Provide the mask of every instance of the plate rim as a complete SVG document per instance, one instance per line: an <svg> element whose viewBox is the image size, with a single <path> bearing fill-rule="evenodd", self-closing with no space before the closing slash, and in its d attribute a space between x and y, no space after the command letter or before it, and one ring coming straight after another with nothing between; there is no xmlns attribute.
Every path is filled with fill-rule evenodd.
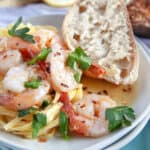
<svg viewBox="0 0 150 150"><path fill-rule="evenodd" d="M149 112L150 110L150 102L149 105L147 107L139 117L139 118L134 121L132 125L132 126L122 129L121 133L120 130L117 134L117 138L114 134L114 138L117 140L114 140L114 142L122 137L122 135L124 135L128 133L138 125L144 118ZM147 60L150 66L150 58L146 52L145 49L148 47L146 46L145 45L145 44L139 40L137 40L138 45L140 48L140 53L142 53ZM26 149L26 146L25 145L21 145L16 143L15 144L9 140L5 139L1 137L0 138L0 142L6 143L6 144L15 147L13 148ZM54 13L56 14L44 15L39 16L31 17L25 20L37 19L35 18L43 17L44 19L44 17L59 16L57 15L62 16L64 16L64 14L60 13ZM101 143L99 143L98 143L94 144L88 147L89 148L83 148L86 150L91 150L95 149L93 150L99 149L99 145ZM102 145L105 145L106 141L105 143L106 139L104 142L101 142ZM110 142L110 138L108 138L107 142L107 144L109 140ZM109 145L108 143L107 145Z"/></svg>
<svg viewBox="0 0 150 150"><path fill-rule="evenodd" d="M130 127L125 127L127 128L122 129L122 132L118 132L117 137L115 135L113 138L114 140L112 141L115 142L119 139L123 136L124 136L137 126L148 114L150 111L150 102L147 107L139 117L139 118L134 121ZM146 51L147 50L144 50L149 48L140 40L138 39L137 41L136 37L135 37L137 44L137 45L139 48L140 53L142 53L147 60L150 66L150 57ZM95 143L97 144L94 144L88 147L89 148L84 148L84 150L98 150L99 148L99 143ZM109 137L107 141L101 142L102 145L106 145L106 142L108 146L109 145L112 143L111 141L112 137ZM106 147L104 146L100 147L102 148Z"/></svg>
<svg viewBox="0 0 150 150"><path fill-rule="evenodd" d="M137 127L134 128L136 129L134 129L129 133L123 137L124 138L111 145L104 149L107 150L114 150L123 148L124 146L131 142L133 142L131 141L135 139L133 138L135 138L141 133L148 123L150 118L150 116L148 115L147 115ZM150 112L148 113L149 114Z"/></svg>

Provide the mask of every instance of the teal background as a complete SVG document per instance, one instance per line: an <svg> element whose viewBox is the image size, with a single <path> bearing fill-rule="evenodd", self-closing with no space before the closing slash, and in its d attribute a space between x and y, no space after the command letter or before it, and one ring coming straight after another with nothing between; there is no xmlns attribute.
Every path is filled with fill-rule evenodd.
<svg viewBox="0 0 150 150"><path fill-rule="evenodd" d="M126 146L120 150L150 150L150 120L149 122L141 133L131 142Z"/></svg>

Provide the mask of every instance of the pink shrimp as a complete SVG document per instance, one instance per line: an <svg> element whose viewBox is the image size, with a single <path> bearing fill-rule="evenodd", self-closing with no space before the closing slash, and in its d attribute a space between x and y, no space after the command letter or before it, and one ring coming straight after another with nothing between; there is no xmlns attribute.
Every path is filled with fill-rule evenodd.
<svg viewBox="0 0 150 150"><path fill-rule="evenodd" d="M66 61L68 54L68 52L64 50L59 50L52 52L47 58L46 63L47 61L50 65L50 73L51 83L53 87L56 91L63 92L67 92L73 90L77 88L78 84L75 80L74 77L74 71L71 69L66 65Z"/></svg>
<svg viewBox="0 0 150 150"><path fill-rule="evenodd" d="M45 83L42 83L44 84L37 89L29 89L24 91L24 92L16 94L11 92L0 94L0 105L2 105L9 109L16 110L20 110L29 108L36 105L40 105L44 99L44 96L48 93L49 89L49 84Z"/></svg>
<svg viewBox="0 0 150 150"><path fill-rule="evenodd" d="M24 64L21 64L21 65L14 67L10 68L4 77L2 81L2 90L0 94L0 105L2 105L10 109L16 110L25 109L35 105L39 105L44 99L44 98L48 93L51 87L48 81L44 80L40 81L40 84L38 88L36 89L27 88L24 86L26 81L27 82L34 78L36 79L41 75L36 72L36 68L32 67L29 67Z"/></svg>
<svg viewBox="0 0 150 150"><path fill-rule="evenodd" d="M62 111L66 112L69 120L69 127L70 131L83 136L96 137L98 137L108 133L108 123L105 119L105 110L108 108L116 106L116 104L110 97L93 94L86 95L83 99L73 104L69 101L68 95L66 93L62 93L60 100L64 105L63 106Z"/></svg>

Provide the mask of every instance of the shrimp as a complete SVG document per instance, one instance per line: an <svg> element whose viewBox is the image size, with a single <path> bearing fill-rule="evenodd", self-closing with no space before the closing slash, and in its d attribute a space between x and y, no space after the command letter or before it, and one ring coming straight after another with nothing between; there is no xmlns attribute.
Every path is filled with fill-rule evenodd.
<svg viewBox="0 0 150 150"><path fill-rule="evenodd" d="M13 50L10 50L6 51L1 51L0 54L0 74L4 75L10 68L18 65L22 63L22 58L21 53L17 50L15 50L11 51Z"/></svg>
<svg viewBox="0 0 150 150"><path fill-rule="evenodd" d="M33 90L35 89L30 89L26 90L23 92L18 94L10 93L11 92L7 93L0 94L0 105L2 105L9 109L16 110L20 110L29 108L35 105L37 105L41 104L44 99L44 96L48 93L49 89L49 84L47 82L43 82L41 86L37 89Z"/></svg>
<svg viewBox="0 0 150 150"><path fill-rule="evenodd" d="M41 29L39 30L34 34L36 38L37 37L39 40L39 46L40 48L45 47L49 48L50 46L52 49L53 50L58 50L66 48L66 44L64 42L56 32L51 30Z"/></svg>
<svg viewBox="0 0 150 150"><path fill-rule="evenodd" d="M28 73L29 75L28 71L25 70L25 66L23 65L16 67L12 67L6 74L2 82L3 83L3 87L5 90L9 90L13 92L19 93L24 91L25 89L24 84L27 80L28 82Z"/></svg>
<svg viewBox="0 0 150 150"><path fill-rule="evenodd" d="M60 100L64 105L63 106L62 111L66 112L69 120L69 127L70 131L83 136L94 137L98 137L108 133L108 123L105 118L105 110L108 108L117 106L116 105L116 104L110 97L106 96L99 95L95 94L89 94L85 96L84 97L83 99L73 104L69 101L68 95L66 93L62 93Z"/></svg>
<svg viewBox="0 0 150 150"><path fill-rule="evenodd" d="M21 65L16 67L11 67L13 68L9 69L4 78L2 82L3 91L0 94L0 105L2 105L10 109L17 110L24 109L28 108L32 106L41 104L41 103L46 95L47 95L50 89L50 85L47 80L42 80L39 87L36 89L26 89L24 86L25 82L31 80L29 79L34 78L38 75L34 75L36 74L32 68L29 68L24 64ZM32 76L33 75L35 76Z"/></svg>
<svg viewBox="0 0 150 150"><path fill-rule="evenodd" d="M35 42L36 43L29 43L29 42L22 39L18 37L0 37L0 51L12 49L10 50L18 50L22 53L24 60L27 60L32 58L40 52L42 48L49 48L51 47L54 51L55 49L58 50L64 48L66 48L66 46L62 39L57 34L55 31L43 29L38 29L33 35Z"/></svg>
<svg viewBox="0 0 150 150"><path fill-rule="evenodd" d="M37 37L43 35L42 38L40 38L41 45L43 46L47 46L52 48L52 53L49 54L45 62L39 63L39 64L43 71L44 69L44 73L42 72L47 80L51 83L54 90L61 92L66 92L74 89L77 88L77 84L78 85L74 78L74 73L70 68L66 66L66 59L68 54L67 50L63 50L66 49L66 45L65 44L59 36L54 31L44 30L46 29L41 29L34 35L37 36ZM46 45L42 45L42 43L46 43Z"/></svg>
<svg viewBox="0 0 150 150"><path fill-rule="evenodd" d="M60 50L66 48L65 44L57 34L53 31L40 29L33 35L34 37L35 43L30 43L18 37L0 37L0 74L4 75L2 82L2 91L0 94L0 104L10 109L16 110L25 109L35 105L39 105L51 89L51 83L53 84L54 88L60 91L66 91L71 90L77 87L77 83L74 80L74 75L71 69L65 66L66 52ZM36 64L32 66L27 65L27 61L31 59L40 52L42 48L49 48L51 47L53 51L48 57L53 59L48 61L48 64L50 64L50 69L47 73L47 62L41 61ZM40 86L36 89L29 89L24 87L25 82L29 81L33 78L42 80ZM56 56L60 53L61 55Z"/></svg>
<svg viewBox="0 0 150 150"><path fill-rule="evenodd" d="M55 50L60 49L66 47L65 44L59 36L55 31L43 29L38 29L34 34L35 43L30 43L18 37L0 37L0 74L3 74L7 72L9 68L21 63L21 61L27 61L31 59L40 52L42 48L48 48L53 47L51 48Z"/></svg>
<svg viewBox="0 0 150 150"><path fill-rule="evenodd" d="M74 78L74 71L68 67L66 65L66 60L68 53L64 50L60 50L56 51L55 53L55 51L48 55L46 62L49 62L50 64L50 73L51 83L53 87L56 91L63 92L61 91L66 92L67 92L72 90L76 88L77 88L78 85Z"/></svg>
<svg viewBox="0 0 150 150"><path fill-rule="evenodd" d="M0 40L0 50L2 51L11 49L9 50L18 50L22 53L24 54L25 52L28 53L29 58L31 58L35 56L36 54L40 52L40 49L35 45L37 44L30 43L18 37L1 37Z"/></svg>

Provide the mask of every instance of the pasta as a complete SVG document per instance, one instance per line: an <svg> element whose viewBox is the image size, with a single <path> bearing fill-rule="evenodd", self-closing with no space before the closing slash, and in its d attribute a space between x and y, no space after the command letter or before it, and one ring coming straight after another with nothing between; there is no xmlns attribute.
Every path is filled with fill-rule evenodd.
<svg viewBox="0 0 150 150"><path fill-rule="evenodd" d="M54 135L59 124L59 113L61 109L62 105L63 104L59 102L59 99L61 95L60 93L56 92L55 95L48 95L44 98L49 100L50 105L44 108L42 108L35 106L38 110L25 116L21 117L18 116L19 112L8 109L3 106L0 106L0 129L13 134L21 136L25 138L32 138L32 126L33 118L36 113L41 113L46 115L47 119L47 125L42 128L39 132L37 136L38 138L42 137L49 138L47 137L51 137ZM78 86L80 87L75 90L71 91L68 93L71 100L75 100L79 99L83 95L82 92L82 86L81 84ZM43 28L51 30L57 33L57 29L55 27L47 26L32 26L31 24L27 24L26 27L28 27L30 28L30 32L28 33L32 34L37 30ZM10 25L6 28L0 28L0 37L6 36L10 36L8 34L8 29L9 29L13 26L11 25ZM3 92L2 85L2 78L0 75L0 92ZM20 28L26 26L24 24L22 24L18 27Z"/></svg>
<svg viewBox="0 0 150 150"><path fill-rule="evenodd" d="M0 127L1 129L14 134L22 136L26 138L32 138L32 119L34 114L30 114L24 117L18 117L18 113L11 110L4 108L6 107L0 106ZM39 111L45 114L46 114L48 121L47 126L44 127L39 133L38 137L42 136L47 137L54 135L54 128L58 127L58 115L62 105L61 103L57 102L56 102L41 111ZM58 101L58 97L59 98L57 95L57 100L56 99L54 100Z"/></svg>
<svg viewBox="0 0 150 150"><path fill-rule="evenodd" d="M32 114L30 114L24 117L18 117L18 113L14 111L8 109L2 106L0 106L0 129L1 129L5 131L10 132L17 135L27 138L32 138L32 120L34 113ZM58 93L56 92L55 96L52 102L49 106L42 110L38 111L46 115L47 117L47 125L39 131L38 137L46 137L46 138L50 137L54 135L56 130L55 130L58 126L59 124L58 117L60 110L62 106L62 103L58 102L58 101L60 97L60 93ZM82 95L81 92L81 84L78 89L74 91L69 92L70 97L73 97L73 99L77 99ZM72 93L76 93L77 94L72 94Z"/></svg>

